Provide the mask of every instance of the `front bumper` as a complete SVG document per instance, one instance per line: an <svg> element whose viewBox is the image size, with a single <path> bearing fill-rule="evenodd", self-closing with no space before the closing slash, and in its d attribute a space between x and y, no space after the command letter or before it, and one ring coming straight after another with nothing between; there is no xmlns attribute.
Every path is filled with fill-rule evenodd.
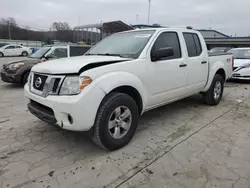
<svg viewBox="0 0 250 188"><path fill-rule="evenodd" d="M235 70L232 74L232 75L231 79L238 80L250 80L250 68L239 68Z"/></svg>
<svg viewBox="0 0 250 188"><path fill-rule="evenodd" d="M46 122L51 124L55 124L59 126L63 129L74 131L86 131L90 130L93 126L95 121L96 114L100 104L105 95L105 93L96 85L91 85L84 89L84 91L78 95L72 96L66 96L50 95L45 98L37 95L29 91L29 86L26 84L24 88L25 90L25 95L29 100L28 107L31 113L40 119Z"/></svg>
<svg viewBox="0 0 250 188"><path fill-rule="evenodd" d="M19 76L18 76L15 74L10 74L2 70L1 73L1 80L8 83L20 83L20 80Z"/></svg>

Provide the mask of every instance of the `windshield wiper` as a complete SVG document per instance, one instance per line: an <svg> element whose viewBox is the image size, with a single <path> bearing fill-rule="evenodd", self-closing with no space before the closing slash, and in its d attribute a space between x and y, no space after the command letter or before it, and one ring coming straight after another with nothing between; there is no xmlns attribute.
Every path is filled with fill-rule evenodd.
<svg viewBox="0 0 250 188"><path fill-rule="evenodd" d="M106 53L104 54L97 54L97 55L110 56L115 56L122 57L122 55L120 54L114 54Z"/></svg>
<svg viewBox="0 0 250 188"><path fill-rule="evenodd" d="M88 54L84 54L87 55L95 55L97 54L86 53Z"/></svg>
<svg viewBox="0 0 250 188"><path fill-rule="evenodd" d="M92 55L105 56L113 56L124 57L120 54L116 54L106 53L102 53L94 54L88 53L84 55Z"/></svg>

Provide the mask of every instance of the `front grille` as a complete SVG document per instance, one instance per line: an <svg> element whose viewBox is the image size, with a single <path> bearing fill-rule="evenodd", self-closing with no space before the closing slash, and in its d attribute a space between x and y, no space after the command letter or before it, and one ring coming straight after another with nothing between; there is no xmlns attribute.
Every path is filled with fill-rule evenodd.
<svg viewBox="0 0 250 188"><path fill-rule="evenodd" d="M36 74L34 74L33 79L33 88L40 91L43 91L44 86L47 78L48 78L48 76Z"/></svg>
<svg viewBox="0 0 250 188"><path fill-rule="evenodd" d="M239 74L233 74L233 77L241 77L241 75Z"/></svg>
<svg viewBox="0 0 250 188"><path fill-rule="evenodd" d="M30 91L35 94L43 97L47 97L49 95L57 95L59 94L59 90L65 77L66 76L60 75L47 75L35 73L31 73L32 81L30 87Z"/></svg>
<svg viewBox="0 0 250 188"><path fill-rule="evenodd" d="M53 93L57 93L58 89L61 79L62 78L56 78L53 85L52 91Z"/></svg>

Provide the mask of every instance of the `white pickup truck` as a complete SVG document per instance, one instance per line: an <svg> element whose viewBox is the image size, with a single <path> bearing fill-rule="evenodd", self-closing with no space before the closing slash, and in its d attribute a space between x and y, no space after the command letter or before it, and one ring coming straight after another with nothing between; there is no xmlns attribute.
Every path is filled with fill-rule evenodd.
<svg viewBox="0 0 250 188"><path fill-rule="evenodd" d="M31 113L42 120L57 125L66 130L79 131L90 131L94 142L101 147L111 150L115 150L124 146L131 140L136 130L139 116L147 111L158 107L199 93L203 95L205 103L216 106L220 101L223 95L224 83L232 74L233 59L231 54L226 54L209 56L204 39L200 33L194 30L182 29L162 28L156 29L136 30L114 34L106 38L91 49L83 57L78 57L54 60L36 65L32 68L28 81L25 87L25 94L29 101L28 106Z"/></svg>

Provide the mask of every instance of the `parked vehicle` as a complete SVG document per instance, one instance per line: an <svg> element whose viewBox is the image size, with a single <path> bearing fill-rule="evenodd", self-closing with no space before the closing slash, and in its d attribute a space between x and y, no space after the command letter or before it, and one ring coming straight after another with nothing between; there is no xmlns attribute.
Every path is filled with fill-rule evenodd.
<svg viewBox="0 0 250 188"><path fill-rule="evenodd" d="M19 45L5 45L1 47L0 48L0 57L9 56L27 56L31 54L32 52L32 50L30 48Z"/></svg>
<svg viewBox="0 0 250 188"><path fill-rule="evenodd" d="M9 44L5 43L1 43L0 41L0 47L2 47Z"/></svg>
<svg viewBox="0 0 250 188"><path fill-rule="evenodd" d="M226 52L227 52L233 48L230 47L217 47L213 48L208 52L213 53Z"/></svg>
<svg viewBox="0 0 250 188"><path fill-rule="evenodd" d="M229 51L232 53L233 53L234 59L234 65L233 70L234 70L232 75L232 79L243 80L250 80L250 48L236 48Z"/></svg>
<svg viewBox="0 0 250 188"><path fill-rule="evenodd" d="M2 81L9 83L19 83L24 85L27 81L28 76L32 67L36 64L49 60L54 59L66 57L70 57L84 55L90 48L90 46L69 45L61 46L53 46L49 45L41 48L29 57L28 59L7 64L3 65L3 68L1 73L1 77Z"/></svg>
<svg viewBox="0 0 250 188"><path fill-rule="evenodd" d="M147 111L198 93L202 93L205 103L212 105L217 105L223 96L224 82L232 75L233 54L217 55L209 56L204 39L198 31L183 29L160 28L156 29L136 30L114 34L101 41L83 56L46 62L33 67L28 82L25 86L25 95L29 100L28 107L30 112L45 122L57 125L66 130L79 131L90 131L94 142L101 147L111 150L115 150L124 146L129 143L135 133L140 115Z"/></svg>

